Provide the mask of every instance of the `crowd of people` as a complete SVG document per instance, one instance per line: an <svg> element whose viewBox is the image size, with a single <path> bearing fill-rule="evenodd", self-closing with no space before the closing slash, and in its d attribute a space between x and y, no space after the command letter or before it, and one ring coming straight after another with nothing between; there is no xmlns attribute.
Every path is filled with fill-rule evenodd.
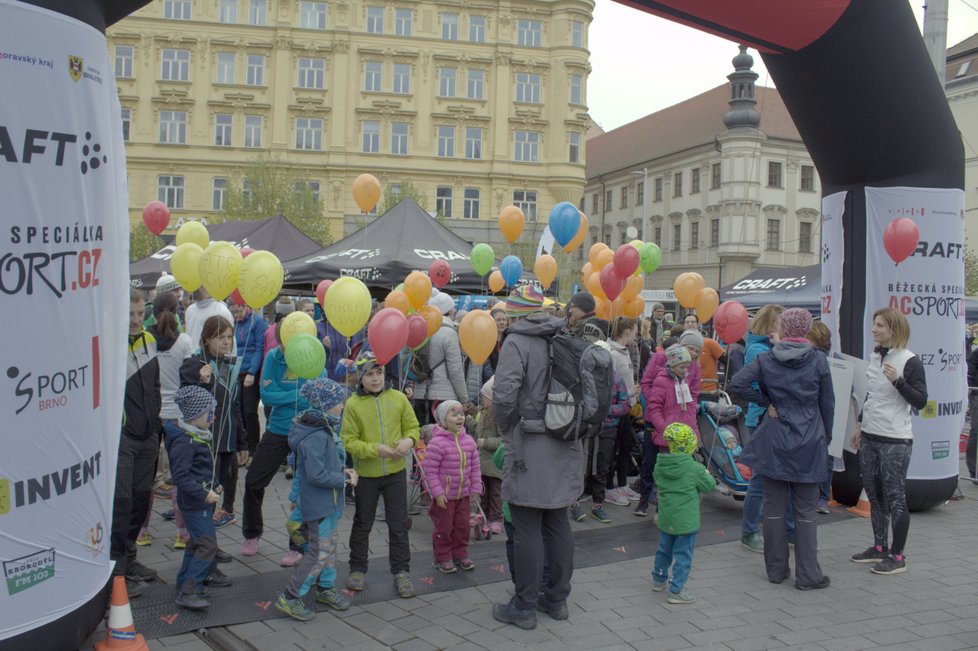
<svg viewBox="0 0 978 651"><path fill-rule="evenodd" d="M336 610L348 609L351 601L336 585L338 526L346 508L353 507L346 589L355 592L367 588L368 541L381 499L389 539L389 568L398 596L412 598L408 489L412 473L422 479L429 503L435 569L444 573L473 570L468 541L473 519L484 515L487 532L504 533L514 598L492 608L495 619L530 630L539 612L565 620L574 564L573 519L611 523L606 505L628 507L636 517L651 514L660 531L650 586L676 605L696 601L687 585L700 518L700 496L716 485L703 461L698 420L701 400L725 388L745 409L750 441L724 440L751 477L743 508L742 545L763 554L768 580L779 584L790 577L789 544L795 545L794 585L803 591L831 585L817 561L817 513L827 513L834 397L828 366L829 331L805 310L766 306L755 315L745 340L725 346L708 335L694 313L673 324L661 303L653 305L649 318L598 319L593 295L581 291L560 307L529 284L488 307L498 329L497 345L483 365L471 361L459 343L455 302L446 292L434 295L430 303L442 313L442 324L422 347L380 365L363 334L346 339L323 316L315 321L328 359L319 378L301 379L287 365L278 321L296 309L320 315L313 299L283 297L272 306L271 323L251 308L214 300L201 288L187 307L175 280L164 274L148 307L143 292L131 289L128 374L111 536L111 557L134 598L157 573L137 561L137 548L151 538L147 527L154 497L171 499L175 548L185 550L175 589L178 606L201 610L209 607L207 588L229 587L233 581L218 568L233 556L217 546L216 528L237 524L236 488L243 473L240 556L257 555L264 532L264 490L284 465L291 480L288 553L280 560L293 574L274 601L277 608L301 621L315 616L303 599L315 584L315 600ZM852 446L860 449L860 473L871 504L874 544L851 558L882 575L906 571L904 551L909 525L904 488L912 442L910 414L928 400L923 365L907 347L910 326L899 312L885 308L875 313L867 396ZM606 350L611 369L608 408L601 424L568 439L547 435L554 338L560 334ZM259 411L264 405L266 427L261 433Z"/></svg>

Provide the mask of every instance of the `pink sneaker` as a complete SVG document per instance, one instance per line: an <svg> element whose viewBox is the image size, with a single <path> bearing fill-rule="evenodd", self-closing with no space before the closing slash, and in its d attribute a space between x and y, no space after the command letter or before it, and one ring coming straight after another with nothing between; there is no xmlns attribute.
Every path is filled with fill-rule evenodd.
<svg viewBox="0 0 978 651"><path fill-rule="evenodd" d="M503 528L502 522L498 521L494 521L490 523L491 534L495 535L499 535Z"/></svg>
<svg viewBox="0 0 978 651"><path fill-rule="evenodd" d="M259 543L259 538L254 538L250 539L245 539L242 545L241 550L241 556L253 556L258 553Z"/></svg>
<svg viewBox="0 0 978 651"><path fill-rule="evenodd" d="M290 550L280 561L280 565L284 567L292 567L296 565L302 559L303 555L302 553L294 550Z"/></svg>

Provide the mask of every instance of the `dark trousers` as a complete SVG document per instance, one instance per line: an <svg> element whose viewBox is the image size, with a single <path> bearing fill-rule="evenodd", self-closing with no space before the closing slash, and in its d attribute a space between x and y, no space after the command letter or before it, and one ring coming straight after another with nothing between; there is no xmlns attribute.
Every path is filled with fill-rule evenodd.
<svg viewBox="0 0 978 651"><path fill-rule="evenodd" d="M258 412L260 400L260 382L257 375L251 387L244 387L245 374L241 374L239 378L239 395L241 396L243 421L245 427L249 453L253 455L258 447L260 436L260 422Z"/></svg>
<svg viewBox="0 0 978 651"><path fill-rule="evenodd" d="M969 476L973 481L976 480L976 455L978 455L978 392L970 393L969 401L970 419L970 430L965 455L966 465L968 469Z"/></svg>
<svg viewBox="0 0 978 651"><path fill-rule="evenodd" d="M609 472L609 482L613 485L610 487L623 487L627 486L627 477L631 464L631 456L634 440L634 429L631 420L629 416L625 416L621 420L617 429L613 472ZM617 474L617 484L614 484L615 474Z"/></svg>
<svg viewBox="0 0 978 651"><path fill-rule="evenodd" d="M192 594L203 590L204 581L216 566L216 558L217 546L215 529L213 519L214 508L210 505L202 510L184 511L183 515L190 537L186 546L181 567L177 576L177 589L185 594Z"/></svg>
<svg viewBox="0 0 978 651"><path fill-rule="evenodd" d="M490 522L503 522L501 491L502 479L483 475L482 480L484 489L481 499L481 506L486 516Z"/></svg>
<svg viewBox="0 0 978 651"><path fill-rule="evenodd" d="M125 573L128 563L136 559L136 550L135 541L148 512L159 450L159 436L152 436L144 440L136 440L122 433L120 437L113 508L113 517L110 535L110 559L117 561L115 573L120 574Z"/></svg>
<svg viewBox="0 0 978 651"><path fill-rule="evenodd" d="M434 525L432 534L433 554L435 562L439 563L455 560L468 560L470 505L469 497L458 499L447 499L445 508L440 508L434 500L429 507L429 514Z"/></svg>
<svg viewBox="0 0 978 651"><path fill-rule="evenodd" d="M639 491L640 496L650 499L654 489L653 472L659 449L652 443L653 435L653 429L650 423L646 423L646 431L643 440L642 462L639 475Z"/></svg>
<svg viewBox="0 0 978 651"><path fill-rule="evenodd" d="M392 574L410 571L410 550L407 525L408 516L407 501L406 470L402 470L393 474L375 478L360 477L355 492L355 510L349 543L350 571L368 572L369 535L375 520L378 501L382 494L384 500L385 516L388 529L390 567Z"/></svg>
<svg viewBox="0 0 978 651"><path fill-rule="evenodd" d="M222 509L229 513L233 513L238 477L237 453L232 452L230 453L222 452L217 455L218 475L219 481L222 488Z"/></svg>
<svg viewBox="0 0 978 651"><path fill-rule="evenodd" d="M606 484L611 473L612 465L614 461L614 453L616 442L616 435L615 430L603 430L598 437L591 439L591 457L589 463L586 485L593 498L594 507L602 505L606 497Z"/></svg>
<svg viewBox="0 0 978 651"><path fill-rule="evenodd" d="M544 596L551 602L563 602L570 594L574 555L574 544L572 531L566 508L550 509L540 509L509 504L515 532L514 554L515 568L514 580L516 605L523 610L534 610L542 590ZM548 561L550 574L547 583L543 585L544 560Z"/></svg>
<svg viewBox="0 0 978 651"><path fill-rule="evenodd" d="M817 557L817 533L816 512L818 496L818 484L788 482L764 476L763 487L763 530L765 563L768 577L772 580L782 580L790 576L787 519L785 515L787 503L790 498L794 518L796 583L800 585L811 585L821 582L823 575Z"/></svg>
<svg viewBox="0 0 978 651"><path fill-rule="evenodd" d="M504 528L507 537L505 545L507 560L511 581L515 584L515 563L514 559L515 529L512 522L503 520ZM546 535L544 532L544 548L543 571L541 585L544 586L548 584L549 580L549 565L546 550Z"/></svg>
<svg viewBox="0 0 978 651"><path fill-rule="evenodd" d="M860 440L859 461L861 479L871 507L871 521L876 545L886 548L889 525L892 520L892 541L890 552L895 555L902 554L908 534L910 520L906 502L906 479L912 451L912 440L886 439L864 433Z"/></svg>
<svg viewBox="0 0 978 651"><path fill-rule="evenodd" d="M243 503L243 517L242 532L245 539L259 538L263 532L262 503L265 489L288 456L290 450L287 436L278 435L266 430L256 450L245 479L245 489Z"/></svg>

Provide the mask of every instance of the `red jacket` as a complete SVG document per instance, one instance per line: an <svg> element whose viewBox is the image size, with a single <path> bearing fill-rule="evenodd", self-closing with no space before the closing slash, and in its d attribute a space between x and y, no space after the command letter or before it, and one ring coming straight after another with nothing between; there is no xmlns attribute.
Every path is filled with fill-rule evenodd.
<svg viewBox="0 0 978 651"><path fill-rule="evenodd" d="M667 367L663 366L655 378L650 391L651 396L647 408L647 417L650 413L651 418L647 418L652 424L654 429L653 442L658 447L667 449L668 445L663 436L663 432L669 424L677 422L689 425L696 433L698 439L697 417L698 397L699 391L698 382L695 388L687 382L686 378L679 380L672 375ZM677 386L688 385L692 401L680 404L677 398Z"/></svg>

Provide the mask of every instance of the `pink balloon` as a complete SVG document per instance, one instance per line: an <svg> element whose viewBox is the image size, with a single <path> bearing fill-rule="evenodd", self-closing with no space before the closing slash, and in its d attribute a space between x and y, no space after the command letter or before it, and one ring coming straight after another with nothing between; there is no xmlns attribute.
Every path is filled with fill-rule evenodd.
<svg viewBox="0 0 978 651"><path fill-rule="evenodd" d="M407 346L412 349L416 348L422 344L427 337L427 322L425 318L419 314L414 314L407 318L408 333L407 342Z"/></svg>
<svg viewBox="0 0 978 651"><path fill-rule="evenodd" d="M154 200L147 203L143 211L143 221L146 226L153 234L158 235L168 226L170 217L169 211L166 205L162 201Z"/></svg>
<svg viewBox="0 0 978 651"><path fill-rule="evenodd" d="M640 263L640 254L638 250L630 244L623 244L615 251L613 259L613 264L618 274L622 278L627 279L637 270Z"/></svg>
<svg viewBox="0 0 978 651"><path fill-rule="evenodd" d="M255 251L256 250L248 246L245 246L240 249L243 258L245 258L249 255Z"/></svg>
<svg viewBox="0 0 978 651"><path fill-rule="evenodd" d="M434 260L429 268L428 274L433 285L440 289L450 282L452 273L451 268L447 261L443 260Z"/></svg>
<svg viewBox="0 0 978 651"><path fill-rule="evenodd" d="M726 301L719 306L713 316L713 322L717 335L728 345L736 342L742 338L747 330L749 321L747 311L739 301Z"/></svg>
<svg viewBox="0 0 978 651"><path fill-rule="evenodd" d="M333 282L333 281L328 279L322 281L317 285L316 294L318 300L320 305L323 306L326 292Z"/></svg>
<svg viewBox="0 0 978 651"><path fill-rule="evenodd" d="M599 274L599 278L601 287L610 301L614 301L621 293L626 286L627 280L619 275L614 265L612 264L602 268Z"/></svg>
<svg viewBox="0 0 978 651"><path fill-rule="evenodd" d="M917 247L920 237L918 228L915 222L908 218L904 217L893 220L887 227L883 235L884 247L891 258L897 265L909 257Z"/></svg>
<svg viewBox="0 0 978 651"><path fill-rule="evenodd" d="M241 306L245 306L246 304L238 289L234 289L231 294L230 298L235 305Z"/></svg>
<svg viewBox="0 0 978 651"><path fill-rule="evenodd" d="M407 342L408 330L406 317L398 310L394 308L383 308L371 319L368 328L368 339L371 349L374 353L380 365L385 365L398 354Z"/></svg>

